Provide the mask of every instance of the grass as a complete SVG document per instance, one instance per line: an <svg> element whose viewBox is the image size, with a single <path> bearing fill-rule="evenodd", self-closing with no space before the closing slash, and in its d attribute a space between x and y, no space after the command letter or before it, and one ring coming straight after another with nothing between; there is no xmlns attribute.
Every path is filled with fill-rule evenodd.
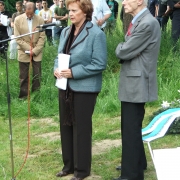
<svg viewBox="0 0 180 180"><path fill-rule="evenodd" d="M22 171L16 178L20 180L45 180L56 179L55 174L62 168L62 162L59 135L58 104L58 98L57 88L54 86L55 82L53 75L53 66L54 60L57 54L57 47L45 45L43 57L42 66L42 84L40 92L31 94L31 121L30 126L31 132L31 136L29 157ZM107 68L103 74L103 85L102 90L98 97L93 119L93 145L97 142L108 139L115 140L120 138L120 103L117 97L117 93L119 77L119 72L120 66L114 52L117 45L120 41L123 41L124 37L121 28L122 26L119 20L117 26L112 34L107 34L108 56L108 64ZM180 70L179 52L174 53L172 44L170 43L170 33L168 28L167 33L162 34L161 47L158 62L158 71L159 99L155 102L146 104L146 113L144 122L144 126L146 126L152 113L158 109L163 100L172 101L179 98L178 90L180 86L179 75ZM18 61L8 60L9 66L9 83L11 98L11 109L13 133L14 156L15 168L15 174L19 169L24 161L27 145L27 101L22 101L18 100L19 83L18 74ZM11 165L10 156L9 133L9 127L7 101L7 93L5 64L5 60L0 60L0 147L0 179L11 179ZM114 168L120 163L121 151L121 146L117 147L112 147L99 155L93 155L92 166L92 174L100 176L102 180L107 180L120 175ZM180 146L180 139L179 135L168 135L163 138L157 140L152 143L153 148L171 148ZM148 168L145 172L145 180L156 180L155 171L146 145L148 164ZM44 119L48 117L50 120ZM49 133L52 133L50 137Z"/></svg>

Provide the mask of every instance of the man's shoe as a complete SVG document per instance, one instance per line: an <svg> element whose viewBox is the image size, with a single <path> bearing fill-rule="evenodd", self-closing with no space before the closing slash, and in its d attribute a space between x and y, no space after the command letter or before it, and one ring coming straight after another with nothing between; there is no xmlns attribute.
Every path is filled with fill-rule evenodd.
<svg viewBox="0 0 180 180"><path fill-rule="evenodd" d="M121 166L117 166L116 169L117 170L121 170Z"/></svg>
<svg viewBox="0 0 180 180"><path fill-rule="evenodd" d="M113 180L129 180L127 179L121 178L121 176L117 178L113 178Z"/></svg>
<svg viewBox="0 0 180 180"><path fill-rule="evenodd" d="M69 174L66 172L62 171L58 173L57 172L56 177L60 177L67 176Z"/></svg>
<svg viewBox="0 0 180 180"><path fill-rule="evenodd" d="M83 180L83 178L74 177L72 178L70 179L72 180Z"/></svg>

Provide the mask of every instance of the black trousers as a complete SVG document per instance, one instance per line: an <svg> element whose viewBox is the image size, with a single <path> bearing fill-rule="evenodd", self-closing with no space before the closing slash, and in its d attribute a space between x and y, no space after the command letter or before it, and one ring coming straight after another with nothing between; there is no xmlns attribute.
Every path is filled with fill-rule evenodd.
<svg viewBox="0 0 180 180"><path fill-rule="evenodd" d="M0 43L0 56L4 56L5 54L6 51L7 53L8 46L8 42L3 42L5 43ZM0 32L0 41L3 40L8 39L8 35L7 32L1 31Z"/></svg>
<svg viewBox="0 0 180 180"><path fill-rule="evenodd" d="M22 98L27 97L28 93L28 83L29 67L30 63L20 62L19 61L19 66L20 76L19 74L20 82L20 89L19 98ZM32 81L32 92L39 89L40 87L41 71L41 61L35 62L37 61L32 60L32 69L33 71L32 78L33 76Z"/></svg>
<svg viewBox="0 0 180 180"><path fill-rule="evenodd" d="M146 169L147 165L146 159L142 137L141 128L142 130L142 124L145 112L144 105L145 107L145 103L137 103L121 102L121 126L122 144L122 148L121 173L122 178L124 178L130 180L144 180L144 169Z"/></svg>
<svg viewBox="0 0 180 180"><path fill-rule="evenodd" d="M94 110L95 102L96 104L97 93L83 93L73 92L73 99L72 103L74 116L74 121L73 125L69 126L70 125L64 125L64 120L66 117L66 113L70 113L71 112L66 112L66 98L64 98L62 90L60 90L59 93L59 100L60 122L60 131L61 137L62 155L64 166L61 170L69 173L74 171L74 176L81 178L84 178L90 175L91 167L91 163L92 151L91 153L92 145L92 115Z"/></svg>
<svg viewBox="0 0 180 180"><path fill-rule="evenodd" d="M180 9L175 9L173 12L172 27L172 38L175 44L177 42L180 36Z"/></svg>

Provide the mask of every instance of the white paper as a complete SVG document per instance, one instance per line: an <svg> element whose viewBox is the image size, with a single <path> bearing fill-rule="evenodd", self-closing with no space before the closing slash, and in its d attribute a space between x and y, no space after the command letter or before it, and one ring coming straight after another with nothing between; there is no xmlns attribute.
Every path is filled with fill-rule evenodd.
<svg viewBox="0 0 180 180"><path fill-rule="evenodd" d="M1 22L4 26L8 26L8 16L1 14Z"/></svg>
<svg viewBox="0 0 180 180"><path fill-rule="evenodd" d="M58 54L58 67L59 71L66 69L70 68L69 67L70 55L64 54ZM63 78L65 77L58 79L57 78L55 86L57 86L59 89L66 90L67 86L67 78Z"/></svg>
<svg viewBox="0 0 180 180"><path fill-rule="evenodd" d="M165 149L159 149L153 150L154 157L155 163L155 167L157 175L157 179L160 180L180 180L180 148L178 147L179 148Z"/></svg>

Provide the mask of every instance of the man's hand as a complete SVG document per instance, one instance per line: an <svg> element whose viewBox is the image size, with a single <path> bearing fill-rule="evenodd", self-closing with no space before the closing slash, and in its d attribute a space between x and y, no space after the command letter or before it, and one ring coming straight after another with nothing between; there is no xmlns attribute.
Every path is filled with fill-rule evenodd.
<svg viewBox="0 0 180 180"><path fill-rule="evenodd" d="M96 21L96 22L98 26L102 26L104 24L105 20L104 19L100 19Z"/></svg>

